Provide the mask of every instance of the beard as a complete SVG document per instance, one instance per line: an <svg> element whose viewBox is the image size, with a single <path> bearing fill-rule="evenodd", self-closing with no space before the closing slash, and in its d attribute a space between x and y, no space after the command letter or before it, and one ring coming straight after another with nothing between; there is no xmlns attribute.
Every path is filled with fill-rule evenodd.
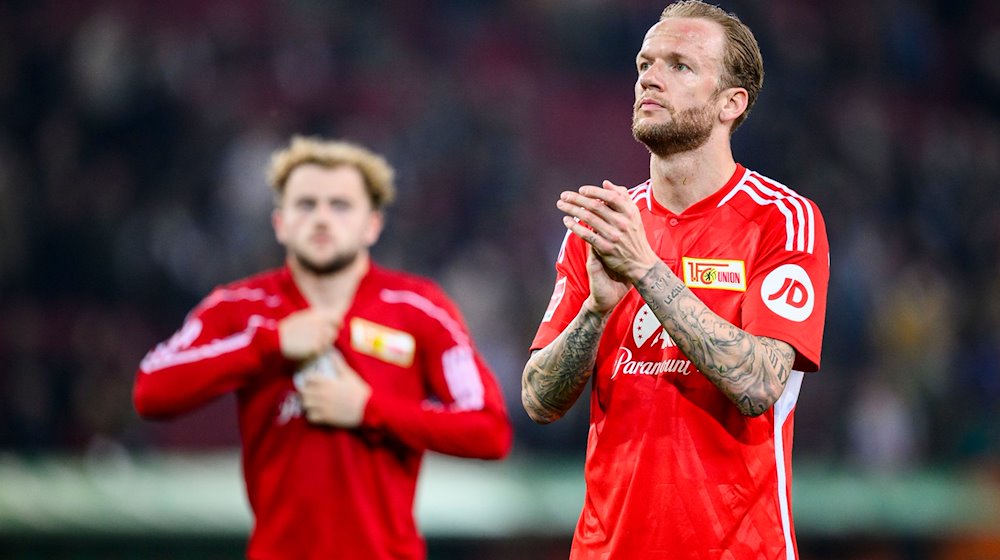
<svg viewBox="0 0 1000 560"><path fill-rule="evenodd" d="M356 261L359 255L358 250L351 253L342 253L334 256L327 260L322 262L318 262L298 252L292 252L291 255L300 265L304 269L318 276L326 276L335 274L341 271Z"/></svg>
<svg viewBox="0 0 1000 560"><path fill-rule="evenodd" d="M673 117L669 123L640 124L638 117L638 108L633 114L632 132L635 139L645 145L651 153L661 158L699 148L707 142L711 134L713 126L712 117L712 104L710 102L701 108L692 108L676 113L671 110Z"/></svg>

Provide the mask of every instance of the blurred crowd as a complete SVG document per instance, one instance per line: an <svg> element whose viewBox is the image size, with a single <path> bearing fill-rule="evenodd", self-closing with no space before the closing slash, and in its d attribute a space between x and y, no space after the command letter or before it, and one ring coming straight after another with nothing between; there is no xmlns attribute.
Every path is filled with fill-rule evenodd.
<svg viewBox="0 0 1000 560"><path fill-rule="evenodd" d="M580 405L562 422L541 428L528 421L519 404L520 370L552 289L554 256L565 233L554 205L560 191L608 179L631 186L648 178L647 153L630 135L634 55L665 3L646 0L363 1L176 0L168 3L115 0L6 0L0 11L0 451L94 453L235 446L237 441L231 396L178 423L160 424L139 421L130 405L131 378L144 352L177 329L186 313L215 285L282 263L268 220L273 201L263 174L270 153L298 133L351 139L384 153L396 167L400 195L374 257L383 264L432 276L459 302L478 344L502 383L516 428L516 453L583 455L587 409ZM815 199L825 215L832 252L832 273L822 370L805 378L796 419L796 457L891 471L926 465L1000 465L1000 260L1000 4L989 0L772 0L719 2L753 27L763 50L767 78L758 105L733 139L737 160Z"/></svg>

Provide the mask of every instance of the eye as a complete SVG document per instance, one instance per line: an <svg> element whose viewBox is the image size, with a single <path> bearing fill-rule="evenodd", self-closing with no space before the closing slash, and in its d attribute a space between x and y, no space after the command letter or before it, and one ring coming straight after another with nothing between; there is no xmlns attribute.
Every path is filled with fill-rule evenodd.
<svg viewBox="0 0 1000 560"><path fill-rule="evenodd" d="M675 69L682 72L690 71L691 69L689 66L683 63L676 63L674 66Z"/></svg>
<svg viewBox="0 0 1000 560"><path fill-rule="evenodd" d="M351 209L352 205L349 201L341 199L335 199L330 202L330 206L331 206L333 210L342 212Z"/></svg>
<svg viewBox="0 0 1000 560"><path fill-rule="evenodd" d="M643 72L647 70L651 67L651 64L647 61L642 61L637 64L637 68L639 72Z"/></svg>
<svg viewBox="0 0 1000 560"><path fill-rule="evenodd" d="M309 211L315 208L316 204L315 200L311 199L298 199L294 204L295 209L302 211Z"/></svg>

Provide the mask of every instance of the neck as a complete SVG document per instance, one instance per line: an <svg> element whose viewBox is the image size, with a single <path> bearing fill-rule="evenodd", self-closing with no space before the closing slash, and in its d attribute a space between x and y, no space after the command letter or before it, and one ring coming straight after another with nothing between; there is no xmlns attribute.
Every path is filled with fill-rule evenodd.
<svg viewBox="0 0 1000 560"><path fill-rule="evenodd" d="M370 258L368 252L361 252L353 262L344 268L335 272L327 274L317 274L304 268L293 258L289 257L287 261L292 276L300 291L311 306L335 309L345 311L353 300L358 285L370 268Z"/></svg>
<svg viewBox="0 0 1000 560"><path fill-rule="evenodd" d="M723 185L735 172L736 164L731 151L728 134L721 138L716 134L704 145L694 150L670 155L662 158L651 154L650 165L650 173L653 195L657 202L672 212L680 213L699 201L711 195Z"/></svg>

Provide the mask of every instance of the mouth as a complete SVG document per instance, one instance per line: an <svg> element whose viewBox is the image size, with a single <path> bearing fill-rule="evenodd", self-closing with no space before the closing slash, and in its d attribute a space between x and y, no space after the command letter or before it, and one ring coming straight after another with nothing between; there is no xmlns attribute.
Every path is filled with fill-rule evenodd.
<svg viewBox="0 0 1000 560"><path fill-rule="evenodd" d="M653 99L649 98L642 98L636 105L637 110L641 109L650 110L664 108L664 105Z"/></svg>
<svg viewBox="0 0 1000 560"><path fill-rule="evenodd" d="M333 240L332 236L326 233L316 233L309 237L311 243L318 245L323 245L332 244Z"/></svg>

